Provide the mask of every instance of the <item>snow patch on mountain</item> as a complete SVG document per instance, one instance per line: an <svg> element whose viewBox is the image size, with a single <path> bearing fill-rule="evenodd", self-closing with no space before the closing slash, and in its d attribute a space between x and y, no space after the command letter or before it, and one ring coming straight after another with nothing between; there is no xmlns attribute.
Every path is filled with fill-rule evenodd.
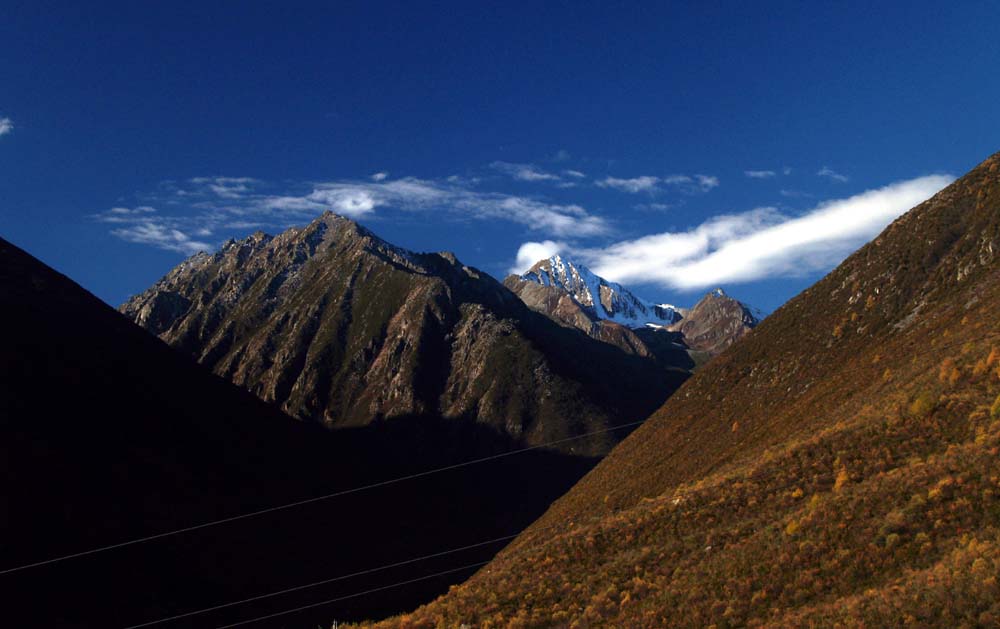
<svg viewBox="0 0 1000 629"><path fill-rule="evenodd" d="M522 280L559 288L567 292L582 306L590 311L596 318L612 321L631 328L638 328L648 326L664 327L677 322L682 318L681 310L669 304L654 304L638 297L621 285L601 278L579 263L564 259L559 255L554 255L535 264L525 273L520 276Z"/></svg>

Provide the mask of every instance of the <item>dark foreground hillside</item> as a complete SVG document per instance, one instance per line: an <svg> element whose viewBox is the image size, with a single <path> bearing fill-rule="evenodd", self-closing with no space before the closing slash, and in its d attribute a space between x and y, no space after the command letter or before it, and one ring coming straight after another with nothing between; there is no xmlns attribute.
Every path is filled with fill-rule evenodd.
<svg viewBox="0 0 1000 629"><path fill-rule="evenodd" d="M826 277L765 320L754 332L693 377L655 414L514 543L471 580L430 605L378 626L572 627L903 626L974 627L1000 625L1000 215L1000 153L902 217Z"/></svg>
<svg viewBox="0 0 1000 629"><path fill-rule="evenodd" d="M0 240L0 463L0 570L362 485L510 449L517 444L492 429L419 417L402 417L379 427L331 432L292 419L176 352L65 278L7 242ZM537 451L145 543L0 575L0 625L11 627L123 627L518 532L593 465L590 459ZM329 598L452 566L431 562L335 583L286 596L161 625L165 627L213 627L322 598ZM298 621L367 618L415 607L468 574L457 573L412 587L347 601L296 617ZM496 543L444 558L468 563L488 559L503 544Z"/></svg>

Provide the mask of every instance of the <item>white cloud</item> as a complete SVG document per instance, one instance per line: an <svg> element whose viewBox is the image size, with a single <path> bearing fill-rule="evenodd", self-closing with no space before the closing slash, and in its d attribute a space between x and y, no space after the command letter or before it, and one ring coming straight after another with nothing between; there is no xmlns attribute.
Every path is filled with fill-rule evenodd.
<svg viewBox="0 0 1000 629"><path fill-rule="evenodd" d="M583 208L577 205L554 204L529 197L476 191L462 185L412 178L407 178L379 183L337 182L316 185L313 191L301 196L264 197L256 202L256 209L266 212L276 210L297 213L315 213L328 209L354 217L368 215L380 207L390 207L405 211L444 211L470 218L507 220L524 225L534 230L548 231L556 235L573 235L581 237L606 233L609 228L604 219L590 214Z"/></svg>
<svg viewBox="0 0 1000 629"><path fill-rule="evenodd" d="M706 192L720 185L718 177L699 174L695 176L698 186L701 190Z"/></svg>
<svg viewBox="0 0 1000 629"><path fill-rule="evenodd" d="M661 180L657 177L651 176L639 176L632 178L626 178L607 177L597 182L598 187L611 188L630 193L648 192L652 192L656 191Z"/></svg>
<svg viewBox="0 0 1000 629"><path fill-rule="evenodd" d="M575 178L582 178L586 177L585 173L577 170L569 169L562 171L564 175Z"/></svg>
<svg viewBox="0 0 1000 629"><path fill-rule="evenodd" d="M385 172L378 172L371 175L370 177L374 182L379 182L383 181L389 177L389 173Z"/></svg>
<svg viewBox="0 0 1000 629"><path fill-rule="evenodd" d="M6 135L12 131L14 127L13 122L10 118L6 117L0 117L0 136Z"/></svg>
<svg viewBox="0 0 1000 629"><path fill-rule="evenodd" d="M776 176L776 172L772 170L747 170L743 172L747 177L751 178L760 179L772 178Z"/></svg>
<svg viewBox="0 0 1000 629"><path fill-rule="evenodd" d="M531 164L524 164L495 161L490 166L494 169L508 175L517 180L533 182L542 181L556 181L561 180L559 176L542 170Z"/></svg>
<svg viewBox="0 0 1000 629"><path fill-rule="evenodd" d="M555 255L566 249L565 243L550 240L546 240L541 242L527 242L521 245L518 250L514 266L509 269L509 273L514 274L520 274L526 271L537 262Z"/></svg>
<svg viewBox="0 0 1000 629"><path fill-rule="evenodd" d="M173 251L189 255L202 251L209 251L213 249L213 245L203 242L196 241L186 234L178 229L165 226L153 220L144 220L128 226L112 230L113 235L128 242L151 245L166 250Z"/></svg>
<svg viewBox="0 0 1000 629"><path fill-rule="evenodd" d="M835 171L827 166L825 166L816 173L818 177L819 176L826 177L832 180L843 183L848 181L850 179L845 175L841 174Z"/></svg>
<svg viewBox="0 0 1000 629"><path fill-rule="evenodd" d="M649 211L662 212L670 209L675 206L671 204L655 202L655 203L638 204L634 208L641 211Z"/></svg>
<svg viewBox="0 0 1000 629"><path fill-rule="evenodd" d="M155 213L157 209L147 206L139 206L135 208L115 207L108 210L107 214L114 216L131 216L144 214Z"/></svg>
<svg viewBox="0 0 1000 629"><path fill-rule="evenodd" d="M199 177L191 179L190 182L206 189L217 196L228 199L237 199L253 192L253 185L259 183L256 179L248 177L229 177L218 176L214 177Z"/></svg>
<svg viewBox="0 0 1000 629"><path fill-rule="evenodd" d="M583 238L609 233L611 227L603 217L593 215L580 205L552 203L540 198L477 190L475 179L449 178L443 180L399 179L321 182L305 186L294 184L280 194L259 192L274 188L269 184L247 178L212 178L194 178L183 184L164 182L159 193L147 197L150 202L169 204L183 213L159 216L153 221L141 221L143 209L114 208L91 217L101 222L135 225L142 222L175 229L184 234L198 234L199 228L213 233L248 226L279 229L310 220L327 209L355 219L370 217L383 208L406 212L432 212L443 220L492 220L512 222L549 236ZM152 244L168 241L147 236L142 242ZM123 231L118 237L130 235Z"/></svg>
<svg viewBox="0 0 1000 629"><path fill-rule="evenodd" d="M649 176L641 176L630 178L607 177L597 182L598 187L611 188L630 193L638 193L643 192L651 194L660 191L662 185L673 186L688 194L694 194L700 192L707 192L719 185L719 179L714 176L699 174L694 175L674 174L663 177Z"/></svg>
<svg viewBox="0 0 1000 629"><path fill-rule="evenodd" d="M215 245L193 239L191 233L199 237L211 236L213 232L212 225L218 218L211 215L195 217L161 216L155 208L148 206L138 206L134 208L116 207L90 217L96 221L118 226L109 233L128 242L150 245L162 249L190 255L199 251L211 251Z"/></svg>
<svg viewBox="0 0 1000 629"><path fill-rule="evenodd" d="M746 282L765 278L798 276L831 268L859 246L879 233L890 222L910 208L925 200L952 181L950 176L934 175L901 182L843 199L821 203L803 215L795 217L786 216L774 208L760 208L739 214L718 216L688 231L655 234L601 248L580 248L571 252L603 276L619 282L648 282L675 289L692 290L728 283Z"/></svg>

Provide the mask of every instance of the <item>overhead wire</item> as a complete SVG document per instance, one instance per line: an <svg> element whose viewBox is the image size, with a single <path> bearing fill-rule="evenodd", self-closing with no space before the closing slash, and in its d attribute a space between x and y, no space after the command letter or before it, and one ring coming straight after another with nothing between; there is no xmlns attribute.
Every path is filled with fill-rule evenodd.
<svg viewBox="0 0 1000 629"><path fill-rule="evenodd" d="M640 420L543 443L436 468L335 492L280 505L147 536L17 566L0 570L0 576L112 550L122 548L194 531L252 518L301 506L370 490L447 471L458 469L515 455L610 432L629 427L641 425L646 420Z"/></svg>

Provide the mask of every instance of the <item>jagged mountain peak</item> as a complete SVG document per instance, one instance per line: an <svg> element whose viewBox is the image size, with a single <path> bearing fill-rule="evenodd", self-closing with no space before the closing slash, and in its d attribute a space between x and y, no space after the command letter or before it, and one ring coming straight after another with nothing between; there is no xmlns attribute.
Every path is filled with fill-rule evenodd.
<svg viewBox="0 0 1000 629"><path fill-rule="evenodd" d="M667 304L655 304L640 298L622 285L598 276L583 264L563 257L557 254L539 261L519 277L522 280L560 289L566 292L595 319L607 320L633 328L638 328L650 324L661 326L669 325L679 320L681 316L678 310Z"/></svg>

